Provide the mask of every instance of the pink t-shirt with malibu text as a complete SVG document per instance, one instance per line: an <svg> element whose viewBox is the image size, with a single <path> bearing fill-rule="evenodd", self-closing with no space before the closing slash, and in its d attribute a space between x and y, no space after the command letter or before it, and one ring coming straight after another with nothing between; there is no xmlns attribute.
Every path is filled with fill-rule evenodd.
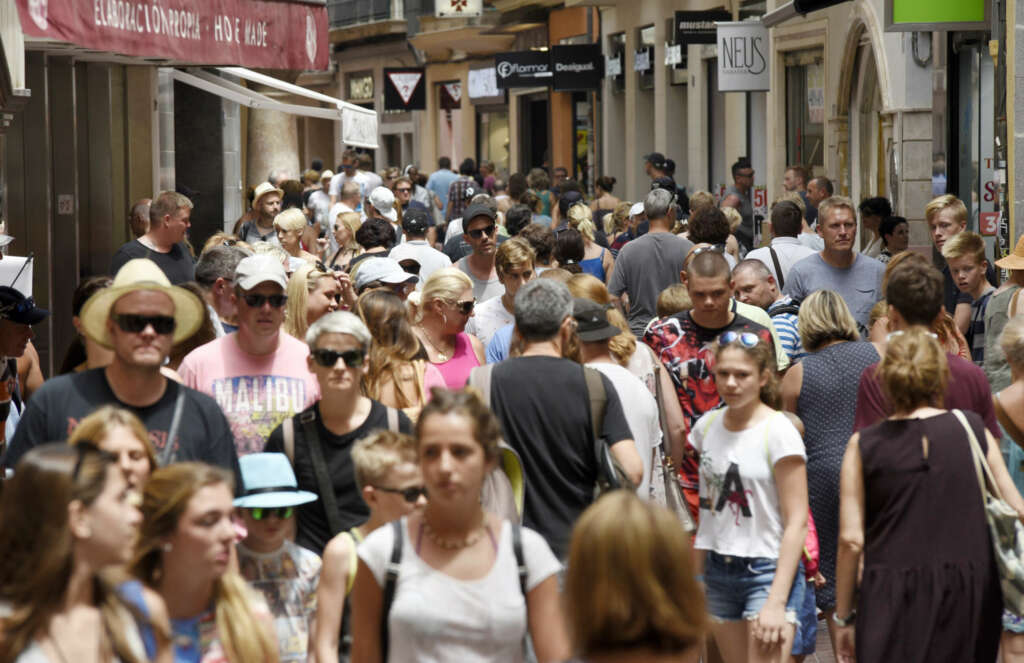
<svg viewBox="0 0 1024 663"><path fill-rule="evenodd" d="M261 451L271 432L286 418L300 412L320 398L318 382L307 366L308 345L281 331L277 351L268 355L258 356L245 353L238 344L235 332L199 347L186 356L179 367L179 373L187 386L208 394L217 401L229 422L234 436L238 456Z"/></svg>

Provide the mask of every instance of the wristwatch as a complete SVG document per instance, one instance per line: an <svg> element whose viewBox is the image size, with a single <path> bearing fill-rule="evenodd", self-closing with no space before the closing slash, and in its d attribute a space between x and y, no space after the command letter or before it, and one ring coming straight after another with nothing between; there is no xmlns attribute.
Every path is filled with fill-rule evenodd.
<svg viewBox="0 0 1024 663"><path fill-rule="evenodd" d="M845 619L839 617L838 612L833 612L832 619L834 623L840 627L847 627L853 625L856 619L856 611L854 608Z"/></svg>

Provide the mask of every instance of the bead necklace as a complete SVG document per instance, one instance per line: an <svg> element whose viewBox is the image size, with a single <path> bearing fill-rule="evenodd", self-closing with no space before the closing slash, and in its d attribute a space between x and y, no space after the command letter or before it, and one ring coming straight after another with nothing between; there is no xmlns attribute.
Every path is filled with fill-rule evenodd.
<svg viewBox="0 0 1024 663"><path fill-rule="evenodd" d="M469 547L475 544L483 535L486 524L486 512L481 508L480 517L480 521L462 540L453 540L441 538L432 528L424 512L423 525L424 532L431 541L440 548L447 550L455 550Z"/></svg>

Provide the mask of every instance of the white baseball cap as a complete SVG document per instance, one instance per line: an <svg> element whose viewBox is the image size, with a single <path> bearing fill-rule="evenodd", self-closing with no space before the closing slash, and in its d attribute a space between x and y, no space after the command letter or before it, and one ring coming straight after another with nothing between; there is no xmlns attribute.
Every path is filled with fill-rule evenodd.
<svg viewBox="0 0 1024 663"><path fill-rule="evenodd" d="M354 285L358 291L367 285L376 281L388 284L415 283L419 278L415 275L404 271L398 261L389 257L367 258L358 265L356 272Z"/></svg>
<svg viewBox="0 0 1024 663"><path fill-rule="evenodd" d="M644 214L644 204L642 201L633 204L630 209L629 214L630 217L642 215Z"/></svg>
<svg viewBox="0 0 1024 663"><path fill-rule="evenodd" d="M373 207L379 214L393 223L397 222L397 212L394 207L395 199L393 192L385 186L377 186L370 194L368 200Z"/></svg>
<svg viewBox="0 0 1024 663"><path fill-rule="evenodd" d="M269 282L279 284L283 289L287 289L288 279L283 265L281 261L269 254L258 254L243 258L237 265L235 273L235 283L244 290L250 290L262 283Z"/></svg>
<svg viewBox="0 0 1024 663"><path fill-rule="evenodd" d="M334 174L331 170L327 169L322 172L320 176L320 180L326 179L333 178Z"/></svg>

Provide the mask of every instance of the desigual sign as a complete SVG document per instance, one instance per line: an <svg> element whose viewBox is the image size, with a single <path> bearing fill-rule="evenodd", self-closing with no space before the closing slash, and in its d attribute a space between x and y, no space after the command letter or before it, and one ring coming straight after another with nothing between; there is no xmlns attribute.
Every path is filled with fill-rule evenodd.
<svg viewBox="0 0 1024 663"><path fill-rule="evenodd" d="M717 24L718 91L722 92L745 91L766 91L770 87L769 64L769 43L768 28L757 22L730 22Z"/></svg>
<svg viewBox="0 0 1024 663"><path fill-rule="evenodd" d="M599 88L604 74L604 58L599 44L581 44L579 45L557 45L552 47L550 51L550 58L553 71L552 86L555 91L589 90Z"/></svg>

